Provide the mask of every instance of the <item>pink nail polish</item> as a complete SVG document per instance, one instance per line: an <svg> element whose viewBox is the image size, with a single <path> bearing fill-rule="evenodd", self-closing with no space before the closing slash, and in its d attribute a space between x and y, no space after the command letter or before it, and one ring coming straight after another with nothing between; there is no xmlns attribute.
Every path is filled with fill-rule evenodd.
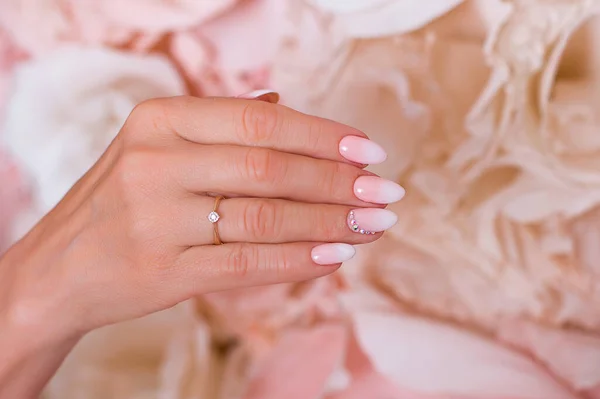
<svg viewBox="0 0 600 399"><path fill-rule="evenodd" d="M271 103L278 103L280 96L278 92L271 90L266 89L262 90L257 90L237 96L237 98L245 99L249 99L263 101Z"/></svg>
<svg viewBox="0 0 600 399"><path fill-rule="evenodd" d="M345 158L351 161L363 164L378 164L386 161L387 155L383 148L371 140L356 136L346 136L339 142L339 153Z"/></svg>
<svg viewBox="0 0 600 399"><path fill-rule="evenodd" d="M375 176L362 176L357 178L354 184L354 195L362 201L379 204L388 204L396 202L402 199L405 194L404 188L392 181Z"/></svg>
<svg viewBox="0 0 600 399"><path fill-rule="evenodd" d="M354 232L362 234L374 234L377 232L385 231L396 224L398 220L397 215L391 211L385 209L367 208L362 209L355 209L349 212L347 219L348 227Z"/></svg>
<svg viewBox="0 0 600 399"><path fill-rule="evenodd" d="M333 243L331 244L325 244L317 246L312 249L311 256L312 260L317 264L322 265L330 265L344 262L352 258L355 254L355 249L352 245L340 243Z"/></svg>

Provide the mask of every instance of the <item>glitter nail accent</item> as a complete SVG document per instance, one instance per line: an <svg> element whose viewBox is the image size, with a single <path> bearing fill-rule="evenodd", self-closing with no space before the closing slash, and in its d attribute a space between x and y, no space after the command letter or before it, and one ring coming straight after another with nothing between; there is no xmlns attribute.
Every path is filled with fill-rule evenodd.
<svg viewBox="0 0 600 399"><path fill-rule="evenodd" d="M373 235L376 233L360 228L360 227L355 219L353 210L352 212L351 210L347 218L349 227L350 227L352 231L365 235Z"/></svg>

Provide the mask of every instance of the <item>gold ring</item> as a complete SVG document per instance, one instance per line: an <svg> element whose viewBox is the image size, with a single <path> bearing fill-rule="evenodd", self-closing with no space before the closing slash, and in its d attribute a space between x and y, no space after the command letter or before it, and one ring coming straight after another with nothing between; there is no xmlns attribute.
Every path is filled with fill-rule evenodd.
<svg viewBox="0 0 600 399"><path fill-rule="evenodd" d="M221 196L216 196L213 210L208 215L208 219L213 225L213 241L214 245L220 245L224 243L221 240L219 235L217 222L220 218L220 216L217 211L218 211L218 207L221 201L225 197Z"/></svg>

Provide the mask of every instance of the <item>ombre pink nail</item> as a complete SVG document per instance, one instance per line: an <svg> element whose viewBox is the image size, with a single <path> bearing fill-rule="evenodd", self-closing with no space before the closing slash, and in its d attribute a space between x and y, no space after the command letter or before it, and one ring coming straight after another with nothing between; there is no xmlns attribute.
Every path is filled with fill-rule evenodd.
<svg viewBox="0 0 600 399"><path fill-rule="evenodd" d="M237 98L263 101L271 103L278 103L280 96L278 92L271 90L266 89L262 90L257 90L237 96Z"/></svg>
<svg viewBox="0 0 600 399"><path fill-rule="evenodd" d="M388 204L396 202L402 199L405 194L404 188L392 181L375 176L362 176L357 178L354 184L354 195L362 201L379 204Z"/></svg>
<svg viewBox="0 0 600 399"><path fill-rule="evenodd" d="M325 244L317 246L312 249L311 256L312 260L317 264L322 265L331 265L341 263L350 259L355 255L355 249L352 245L340 243L333 243L331 244Z"/></svg>
<svg viewBox="0 0 600 399"><path fill-rule="evenodd" d="M347 219L348 227L354 232L362 234L374 234L377 232L385 231L396 224L398 220L397 215L391 211L386 209L366 208L361 209L355 209L349 212Z"/></svg>
<svg viewBox="0 0 600 399"><path fill-rule="evenodd" d="M351 161L362 164L378 164L383 162L387 159L387 155L383 148L371 140L356 136L346 136L339 142L339 153L345 158Z"/></svg>

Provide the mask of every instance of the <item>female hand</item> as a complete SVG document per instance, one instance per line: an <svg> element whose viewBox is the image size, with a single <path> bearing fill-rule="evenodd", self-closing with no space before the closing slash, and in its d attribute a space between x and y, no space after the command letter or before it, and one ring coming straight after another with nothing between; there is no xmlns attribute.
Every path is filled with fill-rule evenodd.
<svg viewBox="0 0 600 399"><path fill-rule="evenodd" d="M100 160L38 225L0 260L0 352L8 353L8 362L0 366L0 384L13 398L36 394L80 336L93 329L165 309L199 294L240 287L309 279L329 274L354 255L353 245L378 240L382 231L397 223L396 215L382 207L403 197L403 188L361 169L365 164L383 162L386 153L361 132L335 122L303 114L276 104L240 99L178 97L148 101L136 107L122 129ZM213 224L206 218L215 205L215 195L225 195L218 208L218 229L223 245L213 245ZM33 372L19 373L17 365L34 364L38 372L36 382L19 383L19 376ZM8 386L1 380L11 374ZM362 235L362 230L376 232Z"/></svg>

